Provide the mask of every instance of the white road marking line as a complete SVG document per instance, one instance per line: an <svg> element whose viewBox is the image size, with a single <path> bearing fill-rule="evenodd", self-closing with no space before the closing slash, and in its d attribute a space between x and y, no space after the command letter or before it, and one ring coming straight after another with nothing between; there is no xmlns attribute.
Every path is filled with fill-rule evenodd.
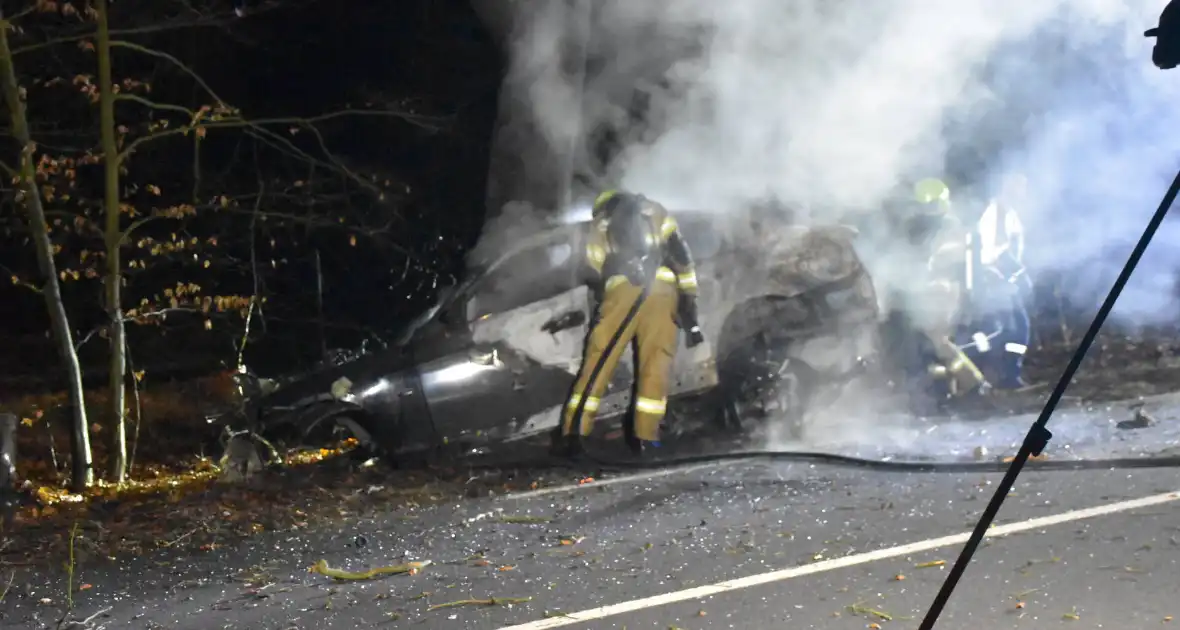
<svg viewBox="0 0 1180 630"><path fill-rule="evenodd" d="M562 616L502 627L498 630L540 630L577 624L684 601L699 599L727 592L912 554L965 543L969 539L970 531L959 534L917 542L780 570L591 609ZM987 538L992 538L1163 504L1180 500L1180 492L1166 493L1012 523L994 526L987 533Z"/></svg>
<svg viewBox="0 0 1180 630"><path fill-rule="evenodd" d="M619 484L636 482L711 468L715 468L727 465L730 462L715 462L709 463L622 476L581 484L569 484L503 495L501 499L529 499L549 495L582 490L589 490Z"/></svg>

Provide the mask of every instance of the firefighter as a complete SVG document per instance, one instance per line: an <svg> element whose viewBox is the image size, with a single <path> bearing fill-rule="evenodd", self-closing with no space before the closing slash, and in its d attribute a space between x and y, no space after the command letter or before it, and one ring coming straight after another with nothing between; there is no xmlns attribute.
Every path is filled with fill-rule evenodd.
<svg viewBox="0 0 1180 630"><path fill-rule="evenodd" d="M593 215L587 239L586 258L599 305L587 340L582 365L562 416L561 439L556 446L563 455L577 455L582 449L581 438L589 435L603 394L624 351L634 347L636 380L632 397L629 421L625 423L628 447L638 456L649 446L658 446L660 424L666 412L667 383L678 339L678 327L686 330L688 347L694 347L704 340L696 315L697 280L689 248L682 237L676 223L664 207L640 195L612 190L599 195L593 205Z"/></svg>
<svg viewBox="0 0 1180 630"><path fill-rule="evenodd" d="M954 341L965 309L970 287L970 279L974 265L966 231L952 213L949 187L940 179L929 178L919 181L914 188L914 199L920 209L914 221L919 225L911 228L911 238L915 237L927 253L926 277L919 290L919 298L913 306L911 316L918 333L918 342L926 350L918 355L926 362L924 374L912 374L927 391L942 398L986 391L989 385L978 367Z"/></svg>
<svg viewBox="0 0 1180 630"><path fill-rule="evenodd" d="M1004 389L1015 389L1027 386L1022 377L1023 361L1028 348L1030 333L1030 323L1025 304L1025 297L1033 288L1022 260L1024 248L1024 229L1013 204L1018 204L1024 197L1026 182L1022 175L1013 175L1006 180L1000 195L989 203L976 224L973 242L978 249L979 272L975 289L977 293L976 308L984 321L991 323L997 334L985 348L977 348L995 368L998 376L997 386Z"/></svg>

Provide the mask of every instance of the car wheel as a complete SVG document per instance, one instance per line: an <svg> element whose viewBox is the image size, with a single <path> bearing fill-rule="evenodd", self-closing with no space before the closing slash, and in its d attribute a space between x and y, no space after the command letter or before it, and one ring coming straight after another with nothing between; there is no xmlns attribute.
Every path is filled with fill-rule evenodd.
<svg viewBox="0 0 1180 630"><path fill-rule="evenodd" d="M357 446L351 452L355 458L367 459L380 455L380 449L363 419L357 414L332 410L308 424L301 437L304 444L312 445L338 442L350 438L356 440Z"/></svg>
<svg viewBox="0 0 1180 630"><path fill-rule="evenodd" d="M797 360L786 357L786 347L771 347L762 340L746 351L731 353L720 372L723 412L727 429L752 437L766 437L776 429L783 429L779 436L792 440L804 438L804 421L813 383L812 370Z"/></svg>
<svg viewBox="0 0 1180 630"><path fill-rule="evenodd" d="M802 437L805 412L816 380L811 366L788 355L794 344L814 333L817 316L812 305L803 297L785 298L767 296L748 300L736 306L727 319L719 336L718 365L719 386L717 399L718 417L724 430L746 434L768 434L773 429L783 428L787 438L794 440Z"/></svg>

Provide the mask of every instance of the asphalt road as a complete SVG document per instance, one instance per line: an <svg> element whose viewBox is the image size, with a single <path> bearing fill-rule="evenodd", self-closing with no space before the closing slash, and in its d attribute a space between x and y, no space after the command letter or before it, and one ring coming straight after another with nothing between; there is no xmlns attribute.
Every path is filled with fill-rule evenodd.
<svg viewBox="0 0 1180 630"><path fill-rule="evenodd" d="M698 468L628 481L606 479L514 495L487 497L388 515L333 531L265 535L233 548L181 559L162 554L129 560L112 569L80 565L74 583L94 585L75 594L75 618L93 615L93 627L194 629L383 628L681 628L691 630L714 628L915 628L961 546L962 539L937 540L968 531L993 491L999 475L888 474L806 465L736 464ZM996 536L985 542L938 628L1058 628L1071 622L1087 628L1152 629L1180 614L1176 585L1180 570L1180 494L1180 481L1173 470L1026 473L1002 511ZM62 580L21 575L1 606L4 629L54 626L67 588ZM432 564L416 573L340 583L307 570L319 560L350 571L430 559ZM449 605L461 600L501 598L495 605ZM1146 497L1147 506L1125 502Z"/></svg>

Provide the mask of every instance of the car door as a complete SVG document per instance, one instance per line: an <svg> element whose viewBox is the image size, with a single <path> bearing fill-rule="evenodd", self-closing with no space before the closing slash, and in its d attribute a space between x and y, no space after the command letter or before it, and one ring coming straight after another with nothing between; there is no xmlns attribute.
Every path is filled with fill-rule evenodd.
<svg viewBox="0 0 1180 630"><path fill-rule="evenodd" d="M461 300L471 343L461 352L451 352L421 366L422 383L436 428L446 437L504 438L530 434L553 427L579 367L588 318L588 292L578 273L582 258L576 232L562 231L522 246L495 263Z"/></svg>

